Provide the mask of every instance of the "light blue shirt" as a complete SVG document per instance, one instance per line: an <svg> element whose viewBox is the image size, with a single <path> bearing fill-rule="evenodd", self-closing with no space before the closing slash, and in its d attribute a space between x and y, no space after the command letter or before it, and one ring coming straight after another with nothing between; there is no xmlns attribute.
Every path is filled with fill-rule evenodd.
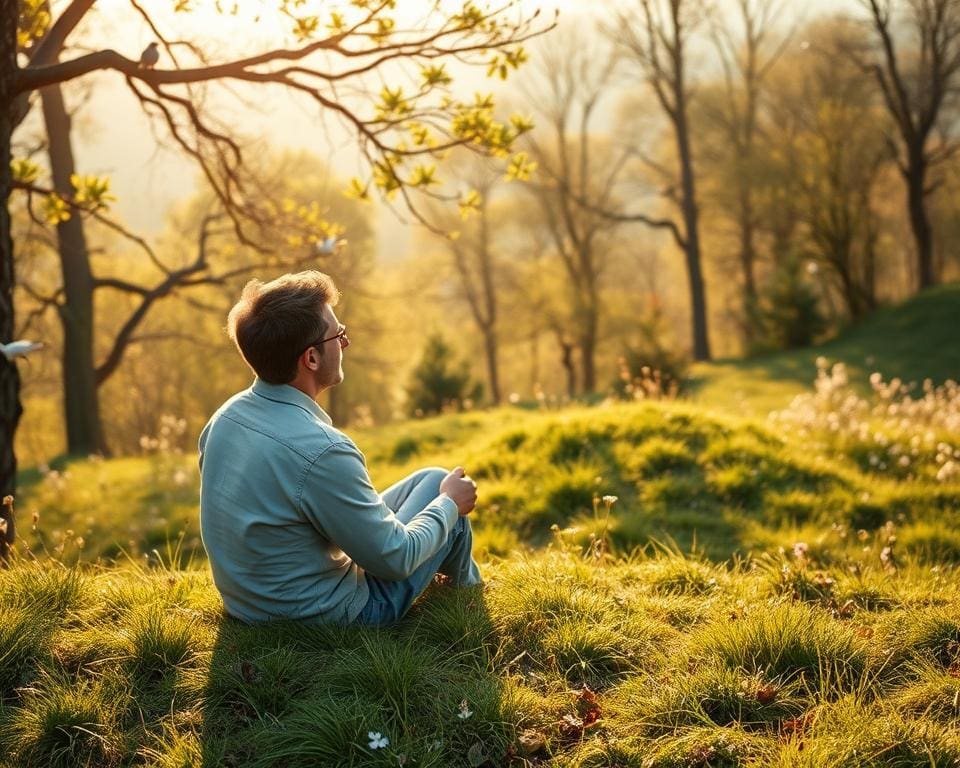
<svg viewBox="0 0 960 768"><path fill-rule="evenodd" d="M250 623L285 618L327 623L345 623L357 618L369 595L364 571L384 580L402 580L440 549L459 518L456 503L442 493L405 525L383 501L370 481L363 455L350 438L332 426L329 416L308 395L289 385L270 385L256 378L252 386L231 398L210 418L199 439L201 478L200 511L201 534L216 584L228 613Z"/></svg>

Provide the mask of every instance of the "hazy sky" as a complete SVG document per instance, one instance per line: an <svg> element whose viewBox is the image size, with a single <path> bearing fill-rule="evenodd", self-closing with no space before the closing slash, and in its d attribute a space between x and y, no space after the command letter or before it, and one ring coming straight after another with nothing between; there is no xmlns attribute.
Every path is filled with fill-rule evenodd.
<svg viewBox="0 0 960 768"><path fill-rule="evenodd" d="M130 226L143 233L156 233L162 228L171 204L190 195L197 184L197 170L191 162L160 144L136 102L118 75L106 72L89 78L90 98L77 123L74 139L79 172L110 175L118 199L114 211ZM352 138L308 100L279 88L247 88L235 87L239 99L215 103L214 110L221 122L238 126L248 136L263 137L269 149L307 148L319 155L339 174L347 178L360 170ZM195 12L156 17L162 32L170 38L202 38L204 50L216 60L226 60L279 44L293 44L288 31L289 23L279 20L276 13L258 13L264 4L256 0L238 1L236 16L220 16L213 11L213 2L195 2ZM86 24L70 42L82 48L112 47L133 58L155 37L126 0L98 0L94 23ZM612 3L553 0L538 2L522 0L524 11L543 7L542 17L552 16L553 8L560 8L563 18L581 25L593 25L597 17L611 12ZM821 11L848 11L856 7L856 0L814 1L784 0L784 17L795 19L799 13L809 18ZM377 216L382 250L404 248L409 236L391 213L382 213ZM426 3L400 0L397 24L412 23ZM462 87L490 89L494 84L473 72L457 76ZM148 3L151 8L172 6L172 2ZM172 63L163 56L159 66L168 68ZM444 5L457 8L460 4L443 0ZM220 0L226 8L232 7L232 0Z"/></svg>

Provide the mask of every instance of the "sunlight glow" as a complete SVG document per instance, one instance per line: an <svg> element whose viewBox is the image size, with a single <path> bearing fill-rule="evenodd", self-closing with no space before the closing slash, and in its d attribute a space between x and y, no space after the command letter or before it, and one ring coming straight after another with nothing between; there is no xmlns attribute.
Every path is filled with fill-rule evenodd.
<svg viewBox="0 0 960 768"><path fill-rule="evenodd" d="M241 51L259 45L293 47L299 43L292 33L292 24L289 18L276 11L278 3L267 0L188 0L186 12L175 12L173 0L160 3L151 3L144 5L160 33L171 40L181 39L202 42L207 56L234 57ZM99 0L95 7L102 22L99 30L90 30L94 38L116 48L126 55L132 56L157 37L129 0ZM398 0L396 10L391 12L396 20L398 30L408 30L436 23L430 20L431 7L446 15L459 11L463 6L462 0L438 0L429 4L419 0ZM574 0L515 0L505 14L505 18L530 17L539 9L542 19L551 19L557 10L563 15L577 15L590 12L590 5ZM297 9L298 14L315 13L321 20L321 30L332 12L341 12L348 20L356 17L358 11L348 1L331 3L319 2L307 4ZM507 3L482 3L482 9L504 7Z"/></svg>

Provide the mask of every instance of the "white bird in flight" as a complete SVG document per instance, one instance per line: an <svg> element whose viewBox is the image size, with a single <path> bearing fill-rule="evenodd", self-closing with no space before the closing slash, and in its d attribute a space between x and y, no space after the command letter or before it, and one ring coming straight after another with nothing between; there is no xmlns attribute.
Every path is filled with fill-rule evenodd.
<svg viewBox="0 0 960 768"><path fill-rule="evenodd" d="M336 253L347 244L347 239L329 236L316 244L318 252L323 255L332 255Z"/></svg>
<svg viewBox="0 0 960 768"><path fill-rule="evenodd" d="M158 42L151 42L141 54L139 62L142 67L149 69L153 69L159 60Z"/></svg>
<svg viewBox="0 0 960 768"><path fill-rule="evenodd" d="M13 341L7 344L0 343L0 351L7 360L11 361L19 357L24 357L33 352L42 349L44 345L39 342L34 342L26 340Z"/></svg>

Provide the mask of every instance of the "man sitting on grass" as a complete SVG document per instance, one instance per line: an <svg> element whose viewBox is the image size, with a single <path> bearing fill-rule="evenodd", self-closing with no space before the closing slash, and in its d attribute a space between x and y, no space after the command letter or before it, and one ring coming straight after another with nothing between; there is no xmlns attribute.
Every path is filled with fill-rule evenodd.
<svg viewBox="0 0 960 768"><path fill-rule="evenodd" d="M229 399L210 419L200 437L201 496L200 507L201 534L215 582L229 614L250 623L283 618L319 623L383 624L400 619L439 571L455 585L474 585L482 581L472 554L472 531L467 516L476 504L476 485L459 467L450 472L435 467L417 471L379 495L372 485L361 453L351 439L335 428L316 401L321 392L343 381L342 356L350 341L332 311L340 296L330 277L316 270L283 276L268 283L251 280L228 315L228 333L256 375L252 386Z"/></svg>

